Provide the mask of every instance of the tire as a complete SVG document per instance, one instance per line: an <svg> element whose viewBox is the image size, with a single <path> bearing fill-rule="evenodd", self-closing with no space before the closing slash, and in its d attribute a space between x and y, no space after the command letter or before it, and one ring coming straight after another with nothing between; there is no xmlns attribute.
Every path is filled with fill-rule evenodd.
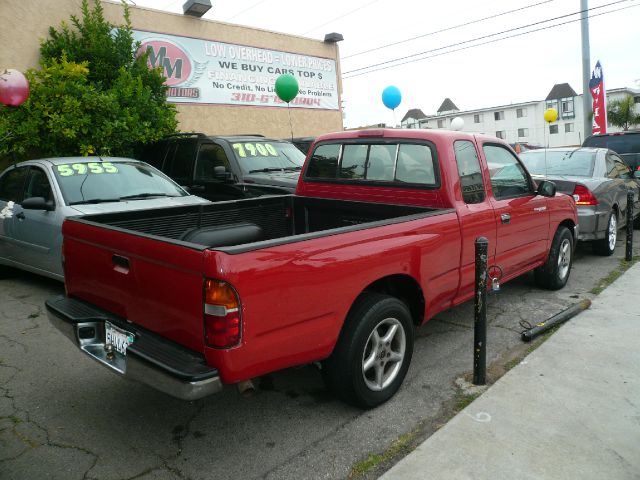
<svg viewBox="0 0 640 480"><path fill-rule="evenodd" d="M396 393L403 381L409 366L413 352L414 328L410 312L406 304L394 297L375 293L364 293L356 301L351 309L337 343L331 356L322 364L322 374L327 387L338 397L348 403L363 408L371 408L386 402ZM389 341L384 341L387 336Z"/></svg>
<svg viewBox="0 0 640 480"><path fill-rule="evenodd" d="M605 234L605 238L593 242L593 249L594 253L604 256L610 256L614 253L617 236L618 225L616 212L612 211L609 217Z"/></svg>
<svg viewBox="0 0 640 480"><path fill-rule="evenodd" d="M569 278L572 264L573 242L573 237L569 229L564 226L559 226L554 236L548 256L544 265L535 269L535 280L538 285L549 290L557 290L563 288L566 284Z"/></svg>

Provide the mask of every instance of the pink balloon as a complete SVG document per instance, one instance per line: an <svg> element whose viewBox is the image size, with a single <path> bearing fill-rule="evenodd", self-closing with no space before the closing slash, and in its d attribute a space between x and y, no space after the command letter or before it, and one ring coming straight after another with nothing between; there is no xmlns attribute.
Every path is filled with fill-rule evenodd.
<svg viewBox="0 0 640 480"><path fill-rule="evenodd" d="M0 76L0 103L12 106L19 106L29 97L29 85L25 76L20 72L14 69L6 69Z"/></svg>

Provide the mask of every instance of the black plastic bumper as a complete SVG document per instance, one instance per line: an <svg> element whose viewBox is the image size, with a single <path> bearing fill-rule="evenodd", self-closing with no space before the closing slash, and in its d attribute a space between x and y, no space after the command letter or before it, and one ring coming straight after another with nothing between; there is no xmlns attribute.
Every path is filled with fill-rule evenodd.
<svg viewBox="0 0 640 480"><path fill-rule="evenodd" d="M178 344L145 329L127 322L121 318L81 301L63 296L59 296L45 301L49 321L81 350L104 366L128 379L144 383L156 389L178 398L186 400L195 400L220 391L222 386L217 369L207 366L203 355L185 348ZM134 334L136 340L126 348L126 356L116 351L108 353L105 347L105 321Z"/></svg>

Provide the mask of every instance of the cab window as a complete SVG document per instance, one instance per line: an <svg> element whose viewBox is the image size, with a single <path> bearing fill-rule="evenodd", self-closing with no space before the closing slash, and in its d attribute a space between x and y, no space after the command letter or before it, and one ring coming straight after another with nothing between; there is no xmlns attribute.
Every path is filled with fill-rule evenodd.
<svg viewBox="0 0 640 480"><path fill-rule="evenodd" d="M525 170L516 157L506 148L502 146L493 144L483 144L483 151L487 161L494 198L501 199L533 194L533 189Z"/></svg>
<svg viewBox="0 0 640 480"><path fill-rule="evenodd" d="M6 172L0 179L0 200L7 201L12 201L19 204L23 199L23 191L25 182L29 169L28 167L18 167Z"/></svg>
<svg viewBox="0 0 640 480"><path fill-rule="evenodd" d="M470 204L482 203L485 198L485 190L479 161L474 144L469 141L466 140L454 142L454 149L460 181L463 199L465 203Z"/></svg>
<svg viewBox="0 0 640 480"><path fill-rule="evenodd" d="M53 196L50 183L44 170L38 167L31 167L27 181L24 196L24 198L41 197L46 201L53 201Z"/></svg>

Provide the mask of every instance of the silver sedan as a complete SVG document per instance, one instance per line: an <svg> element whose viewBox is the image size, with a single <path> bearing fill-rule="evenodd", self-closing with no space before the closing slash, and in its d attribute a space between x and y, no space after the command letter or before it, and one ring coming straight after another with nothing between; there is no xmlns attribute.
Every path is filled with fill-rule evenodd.
<svg viewBox="0 0 640 480"><path fill-rule="evenodd" d="M638 181L634 179L630 170L619 156L611 150L602 148L589 148L570 147L532 150L521 153L520 157L534 178L551 180L556 184L558 192L572 195L577 204L579 227L579 240L592 242L595 253L607 256L614 252L618 229L626 225L627 201L627 191L632 190L634 194L634 218L638 215L640 192Z"/></svg>
<svg viewBox="0 0 640 480"><path fill-rule="evenodd" d="M191 195L162 173L144 162L126 158L104 157L67 157L25 161L9 167L0 176L0 270L5 266L15 267L63 281L61 257L62 234L61 225L66 217L90 214L211 203L201 198Z"/></svg>

